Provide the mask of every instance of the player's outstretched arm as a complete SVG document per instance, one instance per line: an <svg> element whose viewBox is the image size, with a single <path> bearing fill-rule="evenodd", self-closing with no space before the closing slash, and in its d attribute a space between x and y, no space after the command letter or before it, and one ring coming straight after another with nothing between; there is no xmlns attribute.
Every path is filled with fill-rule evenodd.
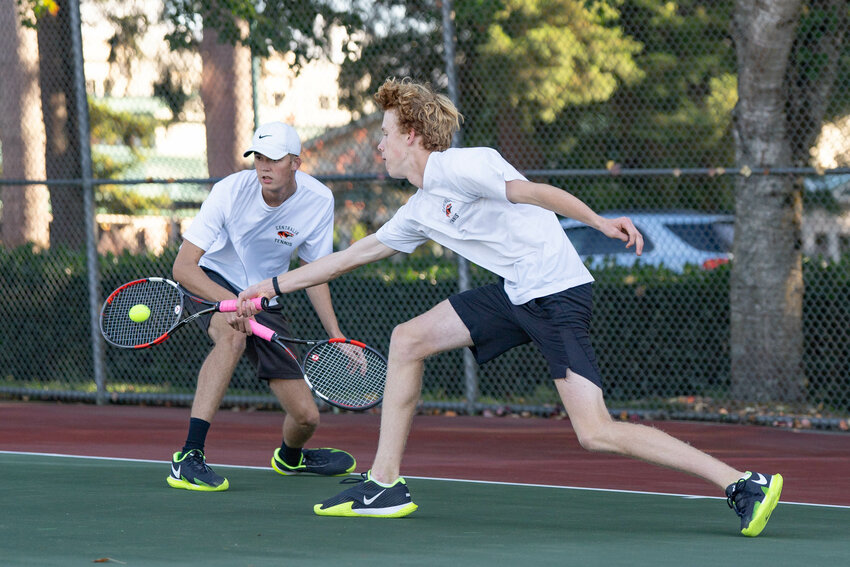
<svg viewBox="0 0 850 567"><path fill-rule="evenodd" d="M560 215L577 220L594 228L611 238L615 238L626 242L626 248L634 246L637 255L642 254L643 244L643 237L628 217L621 217L614 219L601 217L582 201L568 192L547 184L537 183L524 180L513 180L506 183L506 196L512 203L532 204L552 211Z"/></svg>
<svg viewBox="0 0 850 567"><path fill-rule="evenodd" d="M276 276L280 293L288 293L328 282L360 266L386 258L398 252L384 245L372 234L356 242L346 249L323 257L289 272ZM251 316L256 314L256 308L249 300L255 297L271 298L277 295L270 278L250 286L238 295L238 313L243 316Z"/></svg>

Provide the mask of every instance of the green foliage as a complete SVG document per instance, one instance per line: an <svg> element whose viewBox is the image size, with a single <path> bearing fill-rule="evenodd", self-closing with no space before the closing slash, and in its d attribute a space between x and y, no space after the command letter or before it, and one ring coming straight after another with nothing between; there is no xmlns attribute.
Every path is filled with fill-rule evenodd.
<svg viewBox="0 0 850 567"><path fill-rule="evenodd" d="M155 141L155 129L161 122L151 115L112 110L105 102L89 99L89 110L91 126L91 136L93 144L123 145L130 149L137 158L140 148L153 148Z"/></svg>
<svg viewBox="0 0 850 567"><path fill-rule="evenodd" d="M117 185L104 185L99 187L96 195L98 208L104 212L115 214L134 215L157 212L170 207L172 202L168 195L143 195L136 191Z"/></svg>
<svg viewBox="0 0 850 567"><path fill-rule="evenodd" d="M650 267L631 269L616 267L595 271L592 338L610 403L616 404L673 398L684 395L726 395L729 376L729 265L710 271L695 269L679 274ZM40 252L24 247L0 253L0 269L4 292L0 300L0 312L7 320L24 311L32 324L0 326L0 382L31 388L61 380L65 385L90 384L92 369L85 262L81 252L58 248ZM457 271L453 259L422 256L398 261L390 259L348 273L331 284L336 310L344 332L386 350L393 327L423 312L457 291ZM809 403L835 407L847 403L850 386L850 337L843 323L850 315L850 259L831 264L811 261L805 265L806 290L804 316ZM201 330L191 325L161 345L138 352L105 346L107 380L112 391L189 393L210 344ZM552 402L548 367L534 347L523 345L481 367L481 398L513 403ZM108 255L100 258L102 296L124 282L146 275L169 275L177 248L168 249L163 255ZM464 393L462 351L452 351L427 360L424 395L430 399L461 399ZM296 333L307 336L324 336L320 325L303 291L285 297L286 307ZM232 387L243 393L266 393L263 385L254 380L251 366L243 362L238 368ZM493 275L472 265L472 286L495 281Z"/></svg>
<svg viewBox="0 0 850 567"><path fill-rule="evenodd" d="M536 123L549 124L568 106L609 99L619 84L637 81L643 74L633 60L641 46L623 34L616 25L617 10L605 2L580 3L573 0L545 1L514 0L506 2L455 2L460 106L466 117L464 132L465 145L501 146L509 142L504 136L505 119L516 119L522 130L508 132L512 135L527 134L526 143L538 143L531 137ZM422 3L378 0L370 18L365 18L368 41L363 41L361 57L343 62L340 78L343 104L352 110L360 110L387 76L408 76L445 86L440 11Z"/></svg>
<svg viewBox="0 0 850 567"><path fill-rule="evenodd" d="M0 343L4 348L0 349L0 378L39 382L52 380L58 377L70 382L75 382L91 376L90 342L86 322L87 302L84 256L78 251L57 246L41 252L34 252L28 245L0 252L0 271L4 298L0 300L0 313L7 324L0 326ZM28 324L9 324L16 315L27 320Z"/></svg>
<svg viewBox="0 0 850 567"><path fill-rule="evenodd" d="M809 380L809 400L832 408L848 398L847 392L850 387L850 331L845 323L850 315L850 257L845 255L839 262L827 262L817 259L807 259L804 265L804 277L805 293L803 315L804 371Z"/></svg>
<svg viewBox="0 0 850 567"><path fill-rule="evenodd" d="M155 139L155 129L161 122L151 115L112 110L105 102L89 99L91 138L94 145L119 147L129 150L128 160L117 160L112 154L93 150L92 155L94 177L100 179L110 179L119 178L123 172L133 167L144 159L143 149L154 147ZM118 185L102 185L97 188L97 204L100 209L110 213L123 214L137 214L142 211L162 209L169 206L171 200L166 196L145 196L134 190Z"/></svg>
<svg viewBox="0 0 850 567"><path fill-rule="evenodd" d="M728 167L735 159L729 124L736 99L735 53L728 31L734 3L654 0L576 1L455 1L455 14L458 105L465 117L462 133L463 146L495 146L519 169L600 169L611 163L623 168L664 167ZM360 57L344 61L340 75L341 103L353 111L363 110L385 77L411 76L446 89L441 12L431 2L376 1L368 19L364 17L366 34ZM609 208L634 208L642 198L653 208L666 197L673 197L668 206L718 210L732 208L733 186L706 180L699 186L684 186L676 179L645 178L640 181L617 179L594 180L591 193L608 196Z"/></svg>
<svg viewBox="0 0 850 567"><path fill-rule="evenodd" d="M621 22L627 35L640 42L644 47L638 62L646 74L645 81L625 88L618 95L612 109L612 134L627 133L626 137L618 134L619 147L611 147L607 157L627 167L640 167L650 163L655 167L717 167L734 163L734 145L729 134L731 112L737 100L736 64L734 47L730 41L729 30L734 3L683 0L675 3L655 0L636 0L623 3Z"/></svg>
<svg viewBox="0 0 850 567"><path fill-rule="evenodd" d="M219 41L248 46L254 55L264 57L275 51L282 54L291 53L295 56L294 67L297 68L323 54L330 54L330 29L334 26L342 26L350 34L360 26L360 18L354 13L332 0L272 0L259 3L249 0L220 0L213 2L202 0L165 0L163 16L172 26L172 31L165 37L173 49L197 49L203 26L215 30L219 33ZM342 49L348 57L352 52L353 44L345 44ZM243 26L244 21L248 23L248 28Z"/></svg>
<svg viewBox="0 0 850 567"><path fill-rule="evenodd" d="M812 161L811 150L822 130L824 121L839 120L850 111L850 94L847 89L841 89L839 85L846 85L850 79L850 50L846 46L847 29L850 24L850 11L846 2L830 0L825 1L813 0L808 2L803 2L786 77L788 96L786 112L791 131L789 138L792 152L791 161L794 165L807 166Z"/></svg>
<svg viewBox="0 0 850 567"><path fill-rule="evenodd" d="M716 389L725 390L729 375L729 310L728 306L729 266L710 271L695 268L683 274L676 274L665 269L646 267L635 269L615 267L595 272L593 341L598 357L608 396L615 400L669 398L682 395L701 395ZM629 356L619 356L617 351L626 348Z"/></svg>
<svg viewBox="0 0 850 567"><path fill-rule="evenodd" d="M59 6L56 0L15 0L22 23L25 27L35 28L39 19L49 14L54 16L59 10Z"/></svg>
<svg viewBox="0 0 850 567"><path fill-rule="evenodd" d="M535 122L551 123L565 107L609 100L620 85L633 83L643 78L643 73L637 66L634 58L641 51L641 45L625 35L618 26L619 11L606 2L577 3L573 0L543 1L512 0L504 2L502 7L494 12L487 26L484 42L478 46L479 64L471 68L477 80L488 85L489 103L498 108L511 109L522 117L522 122L529 126ZM506 76L513 80L504 81Z"/></svg>

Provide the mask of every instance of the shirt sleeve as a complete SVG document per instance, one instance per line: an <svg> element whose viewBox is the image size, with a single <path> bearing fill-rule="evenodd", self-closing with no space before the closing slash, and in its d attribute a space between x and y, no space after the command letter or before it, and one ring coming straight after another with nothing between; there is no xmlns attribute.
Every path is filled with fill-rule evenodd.
<svg viewBox="0 0 850 567"><path fill-rule="evenodd" d="M506 182L518 179L527 179L521 174L495 150L490 148L476 148L468 150L478 155L468 155L463 149L451 155L445 169L446 175L450 176L454 190L475 198L486 198L507 200L506 187Z"/></svg>
<svg viewBox="0 0 850 567"><path fill-rule="evenodd" d="M409 212L411 208L416 206L416 194L406 204L399 208L393 217L377 230L376 236L381 243L395 250L406 253L411 253L420 245L427 241L428 237L424 235L421 231L416 230L415 224L409 216Z"/></svg>
<svg viewBox="0 0 850 567"><path fill-rule="evenodd" d="M322 218L316 228L299 247L298 253L298 257L305 262L312 262L320 258L333 252L333 236L334 214L333 202L330 202L323 212Z"/></svg>
<svg viewBox="0 0 850 567"><path fill-rule="evenodd" d="M189 227L183 234L184 239L206 251L214 244L225 225L225 212L227 208L227 197L229 189L220 182L214 185L209 195L202 205L199 212L192 221Z"/></svg>

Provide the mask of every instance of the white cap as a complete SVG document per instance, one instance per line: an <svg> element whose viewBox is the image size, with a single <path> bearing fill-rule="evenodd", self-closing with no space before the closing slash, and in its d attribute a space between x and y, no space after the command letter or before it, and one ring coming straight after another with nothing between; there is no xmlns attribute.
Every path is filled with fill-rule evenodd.
<svg viewBox="0 0 850 567"><path fill-rule="evenodd" d="M255 152L273 160L278 160L288 154L299 155L301 150L301 143L298 135L292 127L282 122L272 122L261 125L254 134L250 148L243 154L245 158Z"/></svg>

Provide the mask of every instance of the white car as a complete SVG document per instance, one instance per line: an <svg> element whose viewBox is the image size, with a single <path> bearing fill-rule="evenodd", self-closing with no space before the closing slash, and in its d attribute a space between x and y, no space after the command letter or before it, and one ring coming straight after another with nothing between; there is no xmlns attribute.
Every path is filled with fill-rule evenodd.
<svg viewBox="0 0 850 567"><path fill-rule="evenodd" d="M609 265L629 266L638 265L648 265L666 268L681 274L688 264L705 269L712 269L730 261L734 229L734 217L730 215L685 211L608 211L600 214L608 219L628 215L645 239L642 256L635 255L634 247L626 248L624 242L607 237L600 232L572 219L560 219L562 227L579 254L590 268L600 268Z"/></svg>

